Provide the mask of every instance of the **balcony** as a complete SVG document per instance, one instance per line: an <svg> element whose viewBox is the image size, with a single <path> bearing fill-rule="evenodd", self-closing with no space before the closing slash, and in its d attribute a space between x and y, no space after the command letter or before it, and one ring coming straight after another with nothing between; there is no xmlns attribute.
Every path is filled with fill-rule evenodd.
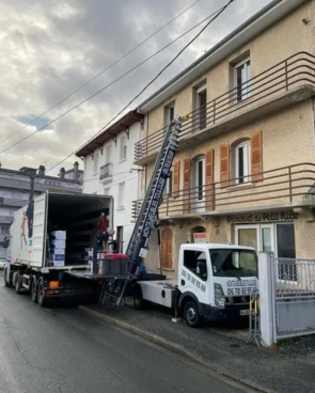
<svg viewBox="0 0 315 393"><path fill-rule="evenodd" d="M235 88L207 103L205 107L190 113L187 121L183 122L179 135L179 151L189 145L200 144L204 140L209 140L209 136L213 137L254 120L259 116L265 116L298 101L301 101L315 94L315 56L305 52L299 52L254 77L242 85ZM143 139L135 144L135 163L141 165L155 159L167 128L163 128Z"/></svg>
<svg viewBox="0 0 315 393"><path fill-rule="evenodd" d="M230 179L229 182L218 182L200 187L191 188L172 193L172 195L167 194L159 208L159 219L173 219L198 218L202 215L215 216L246 212L255 212L267 210L308 206L308 207L315 206L315 164L311 163L302 163L263 172L255 176L255 179L249 176L246 182L237 185L239 179ZM142 201L133 201L132 214L132 218L134 221L139 214Z"/></svg>
<svg viewBox="0 0 315 393"><path fill-rule="evenodd" d="M104 165L100 168L100 180L104 182L111 181L112 179L113 165L112 163L108 163Z"/></svg>

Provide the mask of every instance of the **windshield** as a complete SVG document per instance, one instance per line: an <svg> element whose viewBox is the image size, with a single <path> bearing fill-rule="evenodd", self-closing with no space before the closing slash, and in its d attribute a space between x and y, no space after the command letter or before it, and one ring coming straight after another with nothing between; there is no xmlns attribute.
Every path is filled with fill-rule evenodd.
<svg viewBox="0 0 315 393"><path fill-rule="evenodd" d="M257 256L255 252L249 250L227 249L209 249L212 265L213 275L217 277L222 277L231 276L240 277L257 276L258 274Z"/></svg>

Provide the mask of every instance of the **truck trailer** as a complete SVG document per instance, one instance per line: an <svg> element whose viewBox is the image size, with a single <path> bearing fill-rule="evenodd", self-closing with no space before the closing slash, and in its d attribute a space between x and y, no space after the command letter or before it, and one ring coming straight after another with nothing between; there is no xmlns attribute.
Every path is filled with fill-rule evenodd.
<svg viewBox="0 0 315 393"><path fill-rule="evenodd" d="M85 301L90 296L97 295L101 289L101 283L96 280L83 280L70 275L70 271L90 271L98 232L98 221L101 214L113 218L113 199L109 196L89 194L78 194L60 193L48 191L36 197L27 205L15 212L13 224L10 229L10 237L5 246L8 248L8 262L4 269L4 283L6 287L13 286L17 293L29 291L34 302L38 302L43 307L51 298L70 298ZM107 223L112 228L112 220Z"/></svg>

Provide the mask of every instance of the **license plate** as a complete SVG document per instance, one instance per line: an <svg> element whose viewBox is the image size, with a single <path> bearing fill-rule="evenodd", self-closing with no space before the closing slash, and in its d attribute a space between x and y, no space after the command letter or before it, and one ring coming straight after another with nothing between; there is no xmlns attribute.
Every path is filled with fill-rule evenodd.
<svg viewBox="0 0 315 393"><path fill-rule="evenodd" d="M240 315L244 316L245 315L250 315L250 310L249 309L247 310L242 310L240 311Z"/></svg>

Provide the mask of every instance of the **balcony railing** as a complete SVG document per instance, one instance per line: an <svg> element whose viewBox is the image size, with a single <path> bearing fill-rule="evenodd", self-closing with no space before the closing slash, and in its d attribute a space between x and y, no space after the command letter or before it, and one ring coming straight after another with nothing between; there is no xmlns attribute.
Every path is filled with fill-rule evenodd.
<svg viewBox="0 0 315 393"><path fill-rule="evenodd" d="M260 105L271 99L275 99L283 93L291 90L300 85L310 84L315 87L315 57L309 53L305 52L299 52L259 74L248 81L207 103L206 106L194 111L189 114L189 120L184 122L179 134L179 142L188 139L198 133L236 117L242 110L249 110L253 104ZM167 128L163 128L143 139L135 144L135 161L138 161L157 152L162 142L166 129Z"/></svg>
<svg viewBox="0 0 315 393"><path fill-rule="evenodd" d="M260 174L255 174L255 180L250 175L245 183L238 184L239 179L230 179L229 182L218 182L200 187L195 187L168 194L164 197L159 209L159 214L160 218L173 217L185 217L185 215L200 215L210 212L224 213L246 209L268 208L272 205L290 206L315 205L315 164L311 163L302 163L263 172ZM138 216L142 202L138 200L133 202L132 217L134 219Z"/></svg>
<svg viewBox="0 0 315 393"><path fill-rule="evenodd" d="M100 180L109 179L112 177L112 171L113 165L112 163L108 163L104 165L100 168Z"/></svg>

